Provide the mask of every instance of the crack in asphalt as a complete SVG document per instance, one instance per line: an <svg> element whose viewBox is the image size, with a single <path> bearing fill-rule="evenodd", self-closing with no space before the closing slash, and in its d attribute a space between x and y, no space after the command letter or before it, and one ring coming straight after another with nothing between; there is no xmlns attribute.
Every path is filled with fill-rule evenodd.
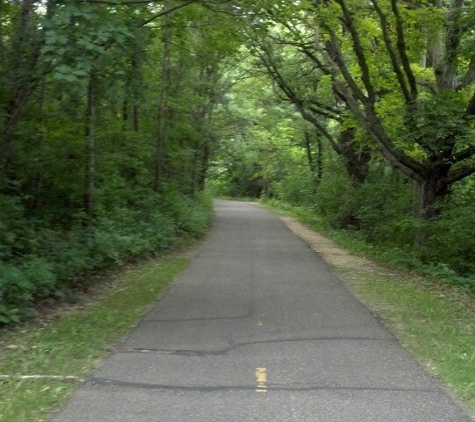
<svg viewBox="0 0 475 422"><path fill-rule="evenodd" d="M130 388L156 390L190 391L199 392L237 391L256 391L256 385L237 385L227 386L223 385L207 386L192 386L144 383L116 380L97 377L92 377L87 380L87 384L92 385ZM282 386L269 384L265 387L269 391L299 392L312 391L371 391L394 392L429 393L444 394L443 390L434 389L398 388L396 387L391 388L385 387L371 387L363 386L359 387L343 386L329 386L321 385L299 386Z"/></svg>
<svg viewBox="0 0 475 422"><path fill-rule="evenodd" d="M341 341L380 341L397 345L397 341L392 338L357 337L315 337L313 338L278 339L268 340L263 340L248 342L230 343L230 346L226 348L218 350L202 350L180 349L145 348L118 348L112 351L119 353L152 353L172 355L189 356L223 355L224 355L238 348L249 346L263 344L273 344L299 342Z"/></svg>
<svg viewBox="0 0 475 422"><path fill-rule="evenodd" d="M248 307L248 311L244 314L232 317L222 316L224 317L205 317L201 318L167 319L144 319L141 323L169 323L192 322L210 321L233 320L239 320L251 318L255 315L255 306L254 301L251 301Z"/></svg>

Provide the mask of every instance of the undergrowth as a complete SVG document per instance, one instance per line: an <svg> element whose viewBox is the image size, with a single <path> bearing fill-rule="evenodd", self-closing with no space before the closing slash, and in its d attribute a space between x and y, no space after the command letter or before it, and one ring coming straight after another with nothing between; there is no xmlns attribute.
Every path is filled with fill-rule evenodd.
<svg viewBox="0 0 475 422"><path fill-rule="evenodd" d="M119 267L134 260L158 257L175 245L187 239L200 236L207 230L212 216L212 203L209 197L202 195L194 199L177 192L171 192L163 196L154 196L144 192L144 196L132 205L102 207L92 225L85 227L82 215L76 216L67 229L49 226L43 221L32 220L12 201L0 210L0 283L0 326L17 323L26 318L34 316L36 304L41 301L66 300L71 297L71 290L84 288L90 274Z"/></svg>

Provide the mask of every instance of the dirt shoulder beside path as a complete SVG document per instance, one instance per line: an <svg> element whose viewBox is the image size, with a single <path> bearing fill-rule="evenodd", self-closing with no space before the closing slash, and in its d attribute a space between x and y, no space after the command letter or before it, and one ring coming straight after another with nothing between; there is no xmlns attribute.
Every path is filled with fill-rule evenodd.
<svg viewBox="0 0 475 422"><path fill-rule="evenodd" d="M357 281L363 276L369 276L376 275L397 278L398 282L402 277L407 282L409 276L413 284L426 287L430 290L436 289L438 295L458 300L461 302L475 313L475 299L473 296L440 284L436 285L423 277L414 273L408 271L404 274L400 271L393 270L385 266L365 258L357 256L329 239L308 228L293 217L281 216L280 218L291 231L306 242L311 248L315 252L329 265L339 272L344 281L349 282L351 288L361 284ZM354 293L359 294L355 290Z"/></svg>
<svg viewBox="0 0 475 422"><path fill-rule="evenodd" d="M293 217L281 216L280 218L289 229L296 235L306 242L311 248L315 252L329 265L346 284L349 289L386 325L393 331L398 331L400 321L386 313L388 306L382 301L373 300L369 301L362 295L359 287L366 282L364 281L369 277L377 276L382 277L397 277L396 273L391 271L387 268L368 259L354 255L349 251L327 238L308 228Z"/></svg>
<svg viewBox="0 0 475 422"><path fill-rule="evenodd" d="M281 217L281 219L294 234L301 238L318 254L329 264L351 271L364 269L366 271L371 272L382 268L377 266L375 263L367 259L355 256L345 249L338 246L331 240L311 230L300 223L297 219L290 217Z"/></svg>

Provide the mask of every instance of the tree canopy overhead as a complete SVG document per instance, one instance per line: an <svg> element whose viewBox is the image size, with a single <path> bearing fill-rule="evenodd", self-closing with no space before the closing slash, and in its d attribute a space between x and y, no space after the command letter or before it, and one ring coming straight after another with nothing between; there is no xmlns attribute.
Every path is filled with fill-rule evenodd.
<svg viewBox="0 0 475 422"><path fill-rule="evenodd" d="M307 69L314 69L305 79L327 81L331 84L335 97L342 102L360 128L366 131L374 145L389 162L415 181L419 187L418 215L431 218L434 202L449 192L450 185L474 173L473 119L475 112L474 76L474 9L471 1L421 2L336 0L295 2L291 5L276 3L263 11L266 22L272 21L277 26L267 26L267 47L259 40L255 45L271 76L282 79L279 83L294 103L303 110L304 117L316 113L324 118L329 106L335 106L335 101L315 110L315 89L312 98L295 98L298 94L283 86L282 75L271 56L269 46L285 45L303 60Z"/></svg>
<svg viewBox="0 0 475 422"><path fill-rule="evenodd" d="M475 3L471 0L257 0L0 0L0 194L2 281L0 291L16 291L20 279L28 279L32 292L23 302L30 303L35 296L48 295L83 271L98 267L98 250L110 261L154 249L151 245L132 248L134 228L151 233L153 229L136 226L146 215L180 221L181 215L172 205L198 199L209 177L233 195L260 195L327 206L334 204L343 226L364 228L366 218L390 219L390 214L370 212L379 199L368 194L376 178L394 187L393 192L402 192L397 207L406 217L397 230L411 232L420 243L430 244L431 234L425 229L406 230L413 208L419 225L443 221L443 203L468 199L475 170L474 118L475 112ZM82 251L76 267L66 274L62 267L70 248ZM45 286L28 272L33 261L44 270ZM338 184L344 205L325 193ZM364 206L355 199L357 191L372 196ZM107 237L112 233L120 233L120 242ZM176 234L186 229L177 223L174 227ZM125 246L117 252L113 244Z"/></svg>

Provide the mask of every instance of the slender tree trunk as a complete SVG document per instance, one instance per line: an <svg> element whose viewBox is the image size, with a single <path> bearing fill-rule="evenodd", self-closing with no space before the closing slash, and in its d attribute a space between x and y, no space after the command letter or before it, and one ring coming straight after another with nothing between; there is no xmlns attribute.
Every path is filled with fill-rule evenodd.
<svg viewBox="0 0 475 422"><path fill-rule="evenodd" d="M307 157L307 162L312 175L315 186L319 186L318 185L320 181L318 176L318 172L319 172L317 163L314 159L313 151L312 150L311 137L309 131L306 130L304 134L304 140Z"/></svg>
<svg viewBox="0 0 475 422"><path fill-rule="evenodd" d="M317 140L317 180L320 182L322 180L323 174L323 144L322 139L317 130L316 142Z"/></svg>
<svg viewBox="0 0 475 422"><path fill-rule="evenodd" d="M96 159L95 154L95 142L96 108L96 97L95 74L90 74L87 93L86 125L85 130L85 134L87 142L87 159L85 177L84 209L87 217L88 225L92 222L94 215L95 187L95 163Z"/></svg>
<svg viewBox="0 0 475 422"><path fill-rule="evenodd" d="M18 4L19 10L18 16L11 17L13 26L17 28L16 33L11 41L10 51L12 69L10 81L10 96L6 109L3 126L1 129L0 160L0 168L4 167L13 155L12 140L12 131L18 120L19 114L32 92L32 87L24 81L26 68L25 70L23 63L25 53L25 45L28 41L28 32L30 25L31 15L35 0L25 0L20 4ZM2 44L2 55L5 60L7 55Z"/></svg>
<svg viewBox="0 0 475 422"><path fill-rule="evenodd" d="M132 57L125 82L124 91L124 95L122 103L122 120L123 132L130 128L137 133L139 129L139 107L137 103L139 95L138 91L135 85L137 79L141 78L140 71L140 57Z"/></svg>
<svg viewBox="0 0 475 422"><path fill-rule="evenodd" d="M129 116L129 105L127 93L122 103L122 131L125 132L127 131Z"/></svg>
<svg viewBox="0 0 475 422"><path fill-rule="evenodd" d="M190 191L191 196L194 198L196 194L198 183L198 176L200 172L199 170L200 162L200 150L196 149L194 152L193 156L193 160L191 172Z"/></svg>
<svg viewBox="0 0 475 422"><path fill-rule="evenodd" d="M140 71L139 61L136 57L132 57L125 82L124 90L124 94L122 102L122 129L123 133L120 147L126 151L131 137L129 131L139 132L139 105L137 104L139 96L135 83L137 79L141 78ZM138 171L136 167L124 161L120 166L119 172L124 179L135 184Z"/></svg>
<svg viewBox="0 0 475 422"><path fill-rule="evenodd" d="M165 26L163 44L163 49L161 61L161 78L159 87L156 122L156 141L155 164L155 172L153 186L155 191L158 192L160 183L164 172L164 160L166 137L167 121L166 123L167 111L167 85L169 81L170 65L171 30L171 25L168 21Z"/></svg>
<svg viewBox="0 0 475 422"><path fill-rule="evenodd" d="M41 77L41 82L39 102L39 108L38 119L40 128L40 132L38 135L38 144L37 173L35 179L33 202L33 207L36 212L39 212L42 207L43 203L42 199L43 195L44 173L45 160L44 157L44 151L46 139L46 134L44 126L45 120L45 115L44 108L46 101L46 70L43 69ZM51 20L53 18L55 5L53 0L48 0L46 6L46 14L47 20ZM43 30L43 38L45 35L45 30Z"/></svg>
<svg viewBox="0 0 475 422"><path fill-rule="evenodd" d="M132 123L133 131L135 132L139 132L140 128L139 119L139 107L136 103L135 105L134 103L132 113L133 113L132 118L133 119Z"/></svg>
<svg viewBox="0 0 475 422"><path fill-rule="evenodd" d="M4 0L0 0L0 63L4 63L5 57L4 38L3 19L2 19L5 14L6 1Z"/></svg>
<svg viewBox="0 0 475 422"><path fill-rule="evenodd" d="M41 209L42 205L43 186L44 172L44 156L43 156L45 140L46 136L44 126L44 107L46 95L46 85L44 80L41 88L39 102L38 122L41 129L38 135L38 148L37 167L35 181L33 201L33 209L37 212Z"/></svg>
<svg viewBox="0 0 475 422"><path fill-rule="evenodd" d="M316 147L315 154L312 150L311 136L309 132L305 130L305 147L307 156L307 160L309 168L312 174L316 188L320 184L323 174L323 158L322 154L323 150L323 145L321 137L318 130L316 132Z"/></svg>
<svg viewBox="0 0 475 422"><path fill-rule="evenodd" d="M204 145L203 144L202 158L202 162L200 170L199 178L198 183L198 188L201 192L205 189L205 185L209 164L209 160L211 156L211 150L209 141L206 141Z"/></svg>

